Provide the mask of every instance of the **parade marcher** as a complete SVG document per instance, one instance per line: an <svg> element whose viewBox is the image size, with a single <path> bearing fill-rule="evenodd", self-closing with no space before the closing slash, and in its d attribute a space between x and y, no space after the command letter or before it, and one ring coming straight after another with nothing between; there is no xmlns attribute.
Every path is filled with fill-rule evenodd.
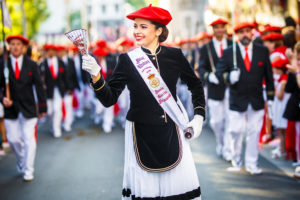
<svg viewBox="0 0 300 200"><path fill-rule="evenodd" d="M95 96L94 104L96 108L96 115L95 119L97 124L100 120L100 116L103 122L102 125L102 128L105 133L109 133L112 131L112 127L114 118L114 106L111 106L107 108L104 107L96 97ZM110 78L112 74L113 70L116 65L116 61L115 61L106 57L109 53L104 49L99 47L93 51L93 54L96 58L98 62L101 67L101 73L105 81L109 81Z"/></svg>
<svg viewBox="0 0 300 200"><path fill-rule="evenodd" d="M100 72L100 68L91 56L83 56L83 69L87 70L92 76L92 85L96 95L103 105L108 107L116 103L119 96L126 84L130 92L131 103L127 118L125 134L125 158L123 188L123 199L180 199L201 199L200 187L194 163L188 142L185 138L182 129L178 127L173 120L174 119L179 125L181 121L176 118L181 116L183 120L187 122L187 127L194 127L194 138L198 137L202 129L202 125L205 114L205 104L202 83L195 75L188 62L179 49L158 45L167 39L168 31L166 27L172 18L169 12L161 8L150 5L128 15L127 18L134 20L134 36L137 43L141 47L119 56L118 62L110 80L106 82ZM182 115L183 108L180 103L181 110L176 103L176 84L179 78L185 81L192 93L195 117L189 124L187 118ZM179 114L174 116L173 112Z"/></svg>
<svg viewBox="0 0 300 200"><path fill-rule="evenodd" d="M274 96L274 87L272 69L269 57L269 53L267 48L261 45L252 42L252 31L253 25L250 23L241 23L234 28L239 41L236 45L236 51L237 67L234 66L233 57L233 49L231 46L223 52L223 55L218 64L217 71L216 73L219 79L223 79L226 83L230 84L230 95L229 100L230 108L228 116L229 118L229 131L232 136L233 144L233 150L232 167L228 168L229 171L240 171L242 166L242 158L241 158L243 142L243 134L246 134L247 140L246 140L245 163L246 171L252 174L258 174L262 173L262 169L257 166L259 151L258 145L259 135L263 121L264 109L263 86L263 79L265 79L268 104L269 108L272 107ZM271 109L267 109L269 110L271 115Z"/></svg>
<svg viewBox="0 0 300 200"><path fill-rule="evenodd" d="M8 42L11 55L9 56L7 65L9 72L9 92L6 88L5 77L3 63L0 65L2 65L0 74L1 86L5 90L4 94L7 94L2 100L4 106L5 120L5 125L7 133L7 138L11 147L16 154L18 162L17 167L18 171L24 173L23 181L32 181L34 178L34 164L36 152L36 131L38 116L41 117L45 116L47 111L46 96L37 64L24 54L25 47L29 43L28 39L20 35L11 35L6 38L7 43ZM35 86L38 101L38 105L35 101L33 86Z"/></svg>
<svg viewBox="0 0 300 200"><path fill-rule="evenodd" d="M46 52L46 59L42 63L44 66L45 72L44 72L47 95L48 116L49 116L52 122L53 136L58 139L62 134L61 129L61 125L63 117L62 109L63 107L63 99L66 92L67 86L67 80L65 68L64 63L56 55L56 49L55 45L51 44L44 45L44 49Z"/></svg>
<svg viewBox="0 0 300 200"><path fill-rule="evenodd" d="M300 42L299 42L295 44L294 52L293 54L290 50L287 54L289 55L290 61L291 64L288 64L287 67L289 72L289 76L288 81L286 87L286 91L292 94L288 102L284 116L285 118L295 122L295 126L296 132L294 138L287 137L286 139L289 140L294 140L296 148L293 148L296 150L297 154L297 162L292 164L296 167L294 175L295 178L300 179L300 121L300 97L299 93L300 89L300 67L299 63L300 55Z"/></svg>
<svg viewBox="0 0 300 200"><path fill-rule="evenodd" d="M208 105L210 120L210 124L212 129L215 134L217 144L216 149L217 155L222 156L226 160L231 160L231 140L230 135L227 130L228 122L227 118L229 106L228 103L228 92L229 91L225 92L227 87L224 83L219 81L215 74L217 64L222 56L223 52L228 46L232 45L232 41L226 38L226 27L227 21L222 19L217 19L210 24L212 27L214 32L214 36L211 42L205 45L200 49L199 72L203 80L205 80L207 85L208 99Z"/></svg>
<svg viewBox="0 0 300 200"><path fill-rule="evenodd" d="M294 165L300 165L300 108L300 80L300 69L299 65L300 53L300 42L295 44L294 53L289 50L287 54L291 62L292 63L287 65L289 72L288 76L288 80L285 89L286 92L291 94L284 112L283 117L287 119L290 124L290 129L295 129L292 131L288 132L289 127L287 128L286 137L286 144L287 158L291 158L294 162L295 161Z"/></svg>
<svg viewBox="0 0 300 200"><path fill-rule="evenodd" d="M80 88L75 88L74 94L74 98L77 103L78 104L76 109L75 110L75 116L79 118L82 118L84 114L84 108L87 100L85 97L87 96L86 91L89 87L89 76L87 72L82 69L82 59L80 54L78 50L75 46L72 46L71 49L73 53L73 59L74 61L77 78L79 85Z"/></svg>
<svg viewBox="0 0 300 200"><path fill-rule="evenodd" d="M74 120L73 103L73 95L75 88L80 89L76 73L75 66L73 59L69 58L68 55L68 51L66 47L61 45L60 45L56 47L57 53L58 58L62 60L64 62L66 74L67 84L66 89L67 91L65 96L64 99L66 114L64 121L63 128L64 126L64 130L68 132L71 131L71 127Z"/></svg>
<svg viewBox="0 0 300 200"><path fill-rule="evenodd" d="M278 134L280 141L280 146L272 151L272 157L275 158L281 158L285 156L285 134L287 126L287 121L283 116L286 106L287 102L290 98L290 94L285 93L285 87L287 82L288 76L286 72L286 65L288 62L288 60L284 58L278 58L272 62L275 91L274 103L272 109L273 116L272 123L275 129Z"/></svg>

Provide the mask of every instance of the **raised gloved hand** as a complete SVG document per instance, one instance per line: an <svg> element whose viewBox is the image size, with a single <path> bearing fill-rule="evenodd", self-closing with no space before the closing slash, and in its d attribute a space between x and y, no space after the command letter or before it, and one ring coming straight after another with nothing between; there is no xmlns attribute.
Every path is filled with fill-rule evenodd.
<svg viewBox="0 0 300 200"><path fill-rule="evenodd" d="M270 119L273 119L273 101L269 100L267 101L268 107L268 114Z"/></svg>
<svg viewBox="0 0 300 200"><path fill-rule="evenodd" d="M216 73L211 73L213 72L209 73L208 80L209 82L217 85L219 84L219 81L215 74Z"/></svg>
<svg viewBox="0 0 300 200"><path fill-rule="evenodd" d="M192 137L190 138L193 139L194 139L198 137L201 133L204 119L203 116L199 115L195 115L193 119L194 120L192 120L188 123L187 127L189 127L193 128L193 133L194 133Z"/></svg>
<svg viewBox="0 0 300 200"><path fill-rule="evenodd" d="M96 59L89 55L83 55L82 57L83 61L82 66L83 70L87 71L90 75L97 76L101 69L101 67L97 64Z"/></svg>
<svg viewBox="0 0 300 200"><path fill-rule="evenodd" d="M231 71L229 77L230 75L229 79L230 77L230 83L233 84L237 83L239 80L240 74L240 70L238 69L234 69L236 70Z"/></svg>

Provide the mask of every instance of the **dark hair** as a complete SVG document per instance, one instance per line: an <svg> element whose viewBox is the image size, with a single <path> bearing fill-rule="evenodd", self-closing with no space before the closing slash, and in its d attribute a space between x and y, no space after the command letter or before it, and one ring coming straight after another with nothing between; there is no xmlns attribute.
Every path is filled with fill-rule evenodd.
<svg viewBox="0 0 300 200"><path fill-rule="evenodd" d="M295 31L294 30L290 30L286 32L283 36L283 44L289 48L292 48L293 50L295 43L296 45L297 40L296 42L296 38Z"/></svg>
<svg viewBox="0 0 300 200"><path fill-rule="evenodd" d="M152 24L154 24L156 29L161 28L162 28L162 32L159 36L159 42L163 42L167 39L169 32L169 31L165 25L155 22L151 21Z"/></svg>
<svg viewBox="0 0 300 200"><path fill-rule="evenodd" d="M291 26L296 27L296 23L294 19L290 16L286 17L285 20L286 26Z"/></svg>

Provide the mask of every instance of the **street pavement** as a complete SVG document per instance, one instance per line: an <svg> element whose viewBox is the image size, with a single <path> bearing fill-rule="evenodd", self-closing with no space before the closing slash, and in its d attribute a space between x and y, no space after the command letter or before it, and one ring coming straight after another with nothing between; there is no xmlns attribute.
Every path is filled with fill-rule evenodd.
<svg viewBox="0 0 300 200"><path fill-rule="evenodd" d="M56 139L52 137L50 130L49 119L44 123L39 125L38 141L35 178L33 182L26 183L22 181L22 176L16 171L16 158L12 152L7 152L6 156L0 157L0 200L116 200L121 199L124 155L124 132L118 125L114 128L112 133L108 134L103 133L99 127L95 125L88 115L82 119L76 121L72 132L64 133L62 138ZM300 200L300 183L291 177L292 168L289 162L285 161L274 162L270 157L269 153L265 150L260 157L259 162L264 171L263 175L253 176L247 174L244 170L238 173L228 172L225 169L230 166L230 163L224 161L215 154L215 145L214 136L209 127L205 126L201 135L197 140L191 142L191 145L202 191L202 200ZM284 169L290 169L290 172Z"/></svg>

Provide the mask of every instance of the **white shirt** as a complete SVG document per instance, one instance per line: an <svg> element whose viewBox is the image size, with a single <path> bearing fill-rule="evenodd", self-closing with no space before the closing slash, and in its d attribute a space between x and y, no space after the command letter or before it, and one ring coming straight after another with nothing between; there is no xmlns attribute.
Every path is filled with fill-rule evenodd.
<svg viewBox="0 0 300 200"><path fill-rule="evenodd" d="M251 62L252 60L253 50L252 52L253 48L253 43L251 42L248 46L248 55ZM241 53L243 60L245 57L246 52L245 50L245 46L243 45L239 42L238 43Z"/></svg>
<svg viewBox="0 0 300 200"><path fill-rule="evenodd" d="M214 36L212 40L213 41L214 47L216 51L218 57L221 57L221 43L222 45L223 52L227 47L227 42L226 37L223 37L223 39L221 41L217 40Z"/></svg>
<svg viewBox="0 0 300 200"><path fill-rule="evenodd" d="M53 58L48 58L47 60L49 69L50 69L51 63L52 63L54 71L54 73L57 77L58 73L58 66L59 68L58 64L58 60L56 56L51 57Z"/></svg>
<svg viewBox="0 0 300 200"><path fill-rule="evenodd" d="M17 58L13 57L15 56L10 55L11 60L13 69L15 71L16 60L18 62L18 66L20 71L21 71L23 60L23 55L22 55Z"/></svg>
<svg viewBox="0 0 300 200"><path fill-rule="evenodd" d="M100 65L103 70L103 71L107 73L107 66L106 59L104 58L100 61Z"/></svg>
<svg viewBox="0 0 300 200"><path fill-rule="evenodd" d="M81 83L82 81L81 74L81 70L80 57L79 55L75 55L73 58L76 71L76 74L79 82Z"/></svg>
<svg viewBox="0 0 300 200"><path fill-rule="evenodd" d="M63 55L62 60L67 67L68 64L68 56L64 56Z"/></svg>

